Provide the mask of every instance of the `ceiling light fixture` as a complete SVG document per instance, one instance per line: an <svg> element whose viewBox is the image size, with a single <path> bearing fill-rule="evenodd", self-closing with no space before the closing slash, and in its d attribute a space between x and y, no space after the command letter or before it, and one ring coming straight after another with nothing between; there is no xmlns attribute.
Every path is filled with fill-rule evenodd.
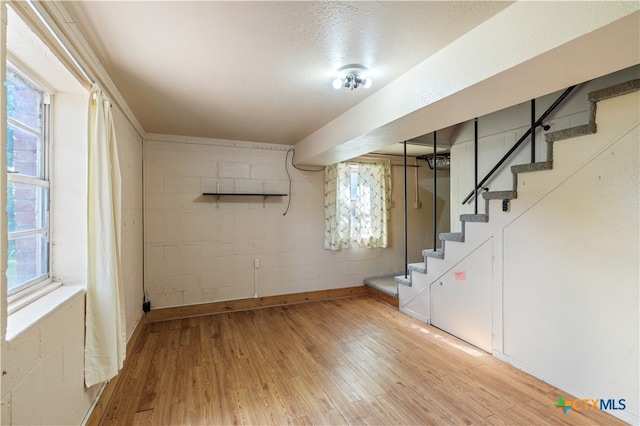
<svg viewBox="0 0 640 426"><path fill-rule="evenodd" d="M361 65L351 64L342 67L337 70L337 76L333 82L333 86L335 89L346 88L353 90L359 87L369 88L372 84L372 79L367 76L368 68Z"/></svg>

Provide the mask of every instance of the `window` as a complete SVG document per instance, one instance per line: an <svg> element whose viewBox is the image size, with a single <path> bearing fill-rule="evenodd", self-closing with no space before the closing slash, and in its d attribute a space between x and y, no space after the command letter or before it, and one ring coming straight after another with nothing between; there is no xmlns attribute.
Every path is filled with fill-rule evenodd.
<svg viewBox="0 0 640 426"><path fill-rule="evenodd" d="M49 279L49 186L47 165L49 139L50 95L15 67L8 64L5 81L7 101L7 192L8 243L7 294L11 295Z"/></svg>
<svg viewBox="0 0 640 426"><path fill-rule="evenodd" d="M354 231L355 221L357 216L358 206L358 184L359 180L358 175L358 164L349 164L351 177L350 180L350 202L351 224L350 228L352 233Z"/></svg>
<svg viewBox="0 0 640 426"><path fill-rule="evenodd" d="M388 246L388 236L387 227L389 215L391 185L390 180L390 164L357 163L359 164L339 163L325 168L325 234L324 245L325 249L338 250L351 247L384 248Z"/></svg>

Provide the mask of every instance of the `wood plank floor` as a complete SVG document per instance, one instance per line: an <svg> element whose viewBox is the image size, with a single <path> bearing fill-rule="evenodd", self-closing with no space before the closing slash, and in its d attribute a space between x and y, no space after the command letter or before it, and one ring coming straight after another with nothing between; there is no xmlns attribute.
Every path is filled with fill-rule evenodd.
<svg viewBox="0 0 640 426"><path fill-rule="evenodd" d="M488 424L503 425L558 424L625 424L603 411L571 411L565 414L554 406L560 395L568 399L572 397L435 328L423 324L368 296L197 317L149 324L129 360L118 387L107 408L103 424L196 425L236 424L267 425L294 424L436 424Z"/></svg>

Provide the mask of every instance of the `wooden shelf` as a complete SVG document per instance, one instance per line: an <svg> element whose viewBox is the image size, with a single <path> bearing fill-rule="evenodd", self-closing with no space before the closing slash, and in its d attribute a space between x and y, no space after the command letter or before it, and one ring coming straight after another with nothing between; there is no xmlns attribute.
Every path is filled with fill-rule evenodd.
<svg viewBox="0 0 640 426"><path fill-rule="evenodd" d="M217 207L221 196L233 196L238 197L257 196L262 197L263 207L265 207L266 203L266 199L269 197L281 197L288 196L288 194L280 193L202 193L203 196L216 196L216 203Z"/></svg>

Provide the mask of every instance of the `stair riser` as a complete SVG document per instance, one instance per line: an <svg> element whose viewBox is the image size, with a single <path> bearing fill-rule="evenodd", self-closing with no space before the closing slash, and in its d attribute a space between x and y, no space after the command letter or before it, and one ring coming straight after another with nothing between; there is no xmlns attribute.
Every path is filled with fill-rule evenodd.
<svg viewBox="0 0 640 426"><path fill-rule="evenodd" d="M530 173L553 170L554 152L554 142L571 138L592 134L596 132L597 126L595 121L598 101L640 90L640 78L588 94L588 99L590 103L590 112L588 124L554 132L550 132L545 135L547 147L547 161L529 164L511 166L513 177L513 190L484 192L482 196L485 201L485 214L460 214L461 228L461 233L443 233L439 235L442 245L440 250L428 249L423 250L424 268L414 267L416 271L425 274L429 271L428 258L435 258L441 260L446 260L446 241L461 243L469 243L469 247L484 242L482 237L475 242L476 238L470 239L468 235L477 235L466 232L466 223L476 223L489 224L490 210L492 214L505 213L495 209L490 203L491 200L510 200L517 199L519 186L525 187L527 178L523 177ZM517 217L519 210L527 209L530 204L536 201L537 194L527 194L523 203L516 209L510 208L509 213ZM486 229L480 235L492 235L491 226ZM558 179L547 174L546 178L551 182ZM498 224L493 225L503 226L504 215ZM544 180L544 174L540 174L538 179ZM569 170L573 169L571 164L566 164ZM406 281L411 285L411 275ZM545 182L538 182L538 186L543 183ZM524 175L519 178L520 173Z"/></svg>

